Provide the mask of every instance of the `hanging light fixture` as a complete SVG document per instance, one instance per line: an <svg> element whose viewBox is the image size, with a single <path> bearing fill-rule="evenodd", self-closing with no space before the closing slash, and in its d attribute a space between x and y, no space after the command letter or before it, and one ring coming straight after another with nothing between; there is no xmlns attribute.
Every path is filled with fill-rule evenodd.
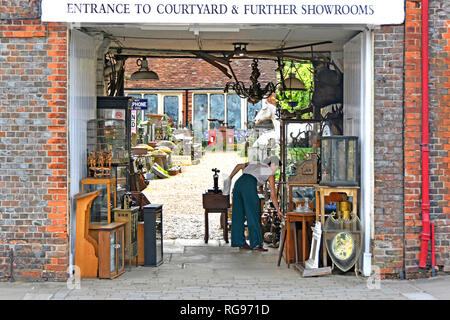
<svg viewBox="0 0 450 320"><path fill-rule="evenodd" d="M299 102L290 100L291 98L285 93L296 91L304 91L308 90L306 86L302 80L297 77L295 72L291 69L288 74L287 78L284 79L282 75L282 71L285 65L279 61L279 66L278 70L281 76L281 84L280 82L281 87L280 91L281 91L283 97L288 100L287 103L291 109L293 113ZM295 66L293 61L291 61L291 66L293 65L295 69L297 69Z"/></svg>
<svg viewBox="0 0 450 320"><path fill-rule="evenodd" d="M303 91L307 90L306 86L302 80L297 78L295 74L292 71L284 81L285 83L285 91Z"/></svg>
<svg viewBox="0 0 450 320"><path fill-rule="evenodd" d="M243 57L247 55L247 44L249 43L233 43L234 47L234 55L241 57Z"/></svg>
<svg viewBox="0 0 450 320"><path fill-rule="evenodd" d="M250 75L251 84L249 88L246 88L244 83L242 81L238 81L235 76L236 82L228 82L225 87L224 92L227 93L230 87L234 90L239 97L248 99L249 103L255 104L260 101L269 97L275 92L276 86L270 81L263 89L258 80L260 73L258 69L258 59L253 59L251 77Z"/></svg>
<svg viewBox="0 0 450 320"><path fill-rule="evenodd" d="M132 80L159 80L158 76L154 71L150 71L148 67L148 62L146 58L147 57L145 57L137 59L136 64L140 67L139 70L133 73L130 78Z"/></svg>

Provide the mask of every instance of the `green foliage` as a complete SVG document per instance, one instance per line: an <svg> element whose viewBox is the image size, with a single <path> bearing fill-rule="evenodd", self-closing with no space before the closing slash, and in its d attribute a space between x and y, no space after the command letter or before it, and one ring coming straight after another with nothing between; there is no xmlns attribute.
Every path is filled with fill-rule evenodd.
<svg viewBox="0 0 450 320"><path fill-rule="evenodd" d="M277 99L282 109L285 109L292 113L298 110L306 109L309 105L314 85L314 79L313 66L311 62L296 62L288 60L284 60L283 77L287 78L290 73L294 73L298 79L302 80L305 85L307 89L306 91L286 91L282 93L280 90L277 90ZM293 109L289 104L289 102L297 102L297 104Z"/></svg>

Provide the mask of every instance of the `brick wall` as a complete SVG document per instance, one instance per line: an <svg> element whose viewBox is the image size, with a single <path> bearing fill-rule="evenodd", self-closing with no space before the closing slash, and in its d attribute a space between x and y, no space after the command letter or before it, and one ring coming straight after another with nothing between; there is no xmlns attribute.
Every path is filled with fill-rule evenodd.
<svg viewBox="0 0 450 320"><path fill-rule="evenodd" d="M373 244L373 255L374 263L379 266L385 277L398 277L404 265L407 278L416 278L430 275L430 268L419 269L420 235L422 231L421 198L421 133L422 129L421 98L421 0L407 0L406 5L406 18L404 26L387 26L379 28L375 31L375 211L375 238ZM450 148L449 137L449 69L449 30L448 5L442 0L430 1L429 21L430 111L430 220L436 224L436 264L441 267L449 265L450 239L449 215L450 211L449 152ZM404 80L402 76L404 64ZM428 263L430 266L430 253Z"/></svg>
<svg viewBox="0 0 450 320"><path fill-rule="evenodd" d="M449 154L450 147L449 142L449 98L448 91L449 85L448 56L449 46L448 41L449 33L448 5L443 1L430 1L429 20L429 102L430 158L430 221L436 223L436 262L439 267L449 263L449 249L450 229L449 225L450 201L449 195L450 185L448 176L450 159ZM421 78L421 1L407 1L406 37L405 42L405 179L405 251L406 277L430 276L430 268L419 269L418 265L421 241L420 236L422 229L421 199L422 195L421 163L422 101ZM431 264L431 250L429 250L428 266Z"/></svg>
<svg viewBox="0 0 450 320"><path fill-rule="evenodd" d="M449 68L450 62L450 35L449 2L444 0L432 0L429 5L430 9L429 40L429 69L430 85L429 89L430 109L430 203L430 218L435 224L436 265L450 267L450 142L450 97L449 93L450 83L450 72Z"/></svg>
<svg viewBox="0 0 450 320"><path fill-rule="evenodd" d="M374 213L374 221L375 235L373 243L373 262L381 268L381 273L386 276L399 273L403 265L402 257L403 229L403 142L402 134L403 128L403 89L402 85L403 71L403 26L385 26L375 29L374 40L374 97L375 112L374 135L374 172L375 176Z"/></svg>
<svg viewBox="0 0 450 320"><path fill-rule="evenodd" d="M28 7L17 1L1 1L0 20L0 280L9 279L10 249L14 248L14 275L15 279L57 280L66 278L66 269L68 264L67 207L67 29L65 25L40 23L38 1L29 1Z"/></svg>

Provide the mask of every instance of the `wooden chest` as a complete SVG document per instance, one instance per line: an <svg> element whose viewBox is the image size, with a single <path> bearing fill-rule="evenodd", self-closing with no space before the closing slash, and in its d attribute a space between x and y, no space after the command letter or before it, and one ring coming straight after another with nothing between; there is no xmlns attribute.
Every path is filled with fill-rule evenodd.
<svg viewBox="0 0 450 320"><path fill-rule="evenodd" d="M213 193L204 193L203 196L203 208L206 209L212 210L213 209L225 209L230 207L230 199L229 195L224 195L220 193L217 194Z"/></svg>

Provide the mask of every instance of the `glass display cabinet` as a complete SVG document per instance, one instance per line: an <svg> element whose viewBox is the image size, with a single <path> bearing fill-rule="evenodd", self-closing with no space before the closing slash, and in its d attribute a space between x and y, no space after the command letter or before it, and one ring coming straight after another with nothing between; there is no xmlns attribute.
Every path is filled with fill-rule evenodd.
<svg viewBox="0 0 450 320"><path fill-rule="evenodd" d="M155 267L161 265L163 262L163 225L162 204L150 204L143 207L144 211L144 266L150 266Z"/></svg>
<svg viewBox="0 0 450 320"><path fill-rule="evenodd" d="M125 240L124 234L125 232L124 228L126 224L125 222L114 222L110 224L97 227L90 227L90 233L93 238L97 240L98 246L99 271L98 274L99 278L104 279L112 279L119 276L125 272L124 266Z"/></svg>
<svg viewBox="0 0 450 320"><path fill-rule="evenodd" d="M320 134L320 121L291 118L280 118L280 159L282 164L280 169L281 201L280 209L285 213L289 210L291 201L287 198L291 196L287 189L287 185L314 185L318 183L318 157L320 153L319 132Z"/></svg>
<svg viewBox="0 0 450 320"><path fill-rule="evenodd" d="M354 136L330 136L321 138L321 178L320 185L337 187L335 186L359 186L359 167L358 144L358 137Z"/></svg>
<svg viewBox="0 0 450 320"><path fill-rule="evenodd" d="M115 154L113 148L112 170L117 183L116 190L120 191L124 188L129 192L130 180L130 172L131 142L131 106L133 97L120 97L98 96L97 99L97 117L96 121L102 125L103 122L115 131L105 131L106 139L112 143L116 149ZM122 134L114 134L119 132Z"/></svg>
<svg viewBox="0 0 450 320"><path fill-rule="evenodd" d="M82 193L86 193L93 192L99 190L100 192L99 196L94 199L92 203L91 210L91 215L90 224L95 225L108 224L112 222L111 218L112 208L116 207L116 178L83 178L81 184L82 182Z"/></svg>
<svg viewBox="0 0 450 320"><path fill-rule="evenodd" d="M126 140L126 127L125 120L119 119L92 119L88 121L87 128L87 148L88 152L99 151L112 151L112 157L111 162L114 164L119 164L126 163L129 157L129 153Z"/></svg>
<svg viewBox="0 0 450 320"><path fill-rule="evenodd" d="M125 231L125 256L129 263L131 263L131 260L137 257L138 253L137 240L137 230L138 222L139 206L134 206L130 208L122 209L120 207L113 209L114 215L114 222L126 222Z"/></svg>
<svg viewBox="0 0 450 320"><path fill-rule="evenodd" d="M129 191L129 165L119 164L114 164L113 162L112 167L112 177L116 179L116 203L120 203L120 199L122 199L122 196Z"/></svg>

